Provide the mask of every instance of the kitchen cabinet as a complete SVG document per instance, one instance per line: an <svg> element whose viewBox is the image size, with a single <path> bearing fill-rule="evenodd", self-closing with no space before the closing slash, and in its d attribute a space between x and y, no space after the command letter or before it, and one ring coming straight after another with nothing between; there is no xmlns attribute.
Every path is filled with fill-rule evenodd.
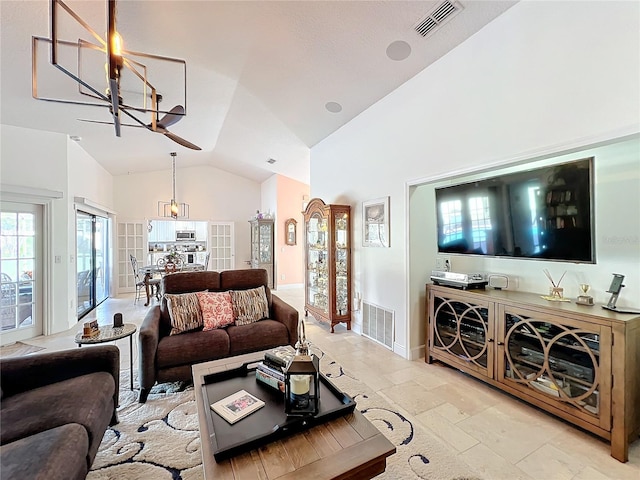
<svg viewBox="0 0 640 480"><path fill-rule="evenodd" d="M351 330L351 316L350 301L351 295L350 206L346 205L325 204L320 198L314 198L309 203L304 213L305 263L305 315L312 314L316 320L330 323L333 334L335 324L346 323L347 329Z"/></svg>
<svg viewBox="0 0 640 480"><path fill-rule="evenodd" d="M534 294L510 291L484 290L465 291L428 284L427 289L427 335L425 361L439 360L611 441L611 456L623 462L628 461L628 447L640 434L640 386L637 373L640 366L640 316L619 314L595 307L582 306L566 302L549 302Z"/></svg>
<svg viewBox="0 0 640 480"><path fill-rule="evenodd" d="M207 242L208 226L208 222L204 221L187 221L165 220L151 220L152 230L149 232L148 239L150 243L155 242L172 242L176 241L176 231L196 231L196 241Z"/></svg>

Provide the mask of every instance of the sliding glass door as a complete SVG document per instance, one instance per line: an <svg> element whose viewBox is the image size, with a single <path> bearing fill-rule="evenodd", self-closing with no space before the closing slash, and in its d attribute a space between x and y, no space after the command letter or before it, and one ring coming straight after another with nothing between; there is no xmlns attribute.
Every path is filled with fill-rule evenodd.
<svg viewBox="0 0 640 480"><path fill-rule="evenodd" d="M85 315L108 297L109 283L108 255L109 251L108 241L109 237L109 219L78 210L76 216L76 245L77 251L76 255L77 275L77 314L79 319Z"/></svg>

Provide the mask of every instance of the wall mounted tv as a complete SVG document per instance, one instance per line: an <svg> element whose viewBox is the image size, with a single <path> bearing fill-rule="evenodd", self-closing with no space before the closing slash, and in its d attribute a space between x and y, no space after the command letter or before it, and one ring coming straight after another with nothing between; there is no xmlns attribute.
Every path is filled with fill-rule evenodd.
<svg viewBox="0 0 640 480"><path fill-rule="evenodd" d="M504 257L529 258L587 263L595 263L593 204L593 157L485 178L476 181L435 188L437 215L438 251L442 253L452 253Z"/></svg>

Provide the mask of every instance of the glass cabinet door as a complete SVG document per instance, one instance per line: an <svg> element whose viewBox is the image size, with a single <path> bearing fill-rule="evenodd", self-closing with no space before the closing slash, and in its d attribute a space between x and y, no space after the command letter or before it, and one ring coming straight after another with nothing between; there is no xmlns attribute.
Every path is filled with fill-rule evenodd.
<svg viewBox="0 0 640 480"><path fill-rule="evenodd" d="M329 285L328 280L329 271L327 261L327 244L328 240L327 235L327 219L318 214L313 214L307 223L306 234L307 256L307 299L310 306L320 309L326 312L328 311L328 289Z"/></svg>
<svg viewBox="0 0 640 480"><path fill-rule="evenodd" d="M256 268L259 261L259 226L257 222L253 222L251 226L252 231L251 236L251 255L252 267Z"/></svg>
<svg viewBox="0 0 640 480"><path fill-rule="evenodd" d="M336 212L333 217L335 236L335 252L336 290L336 296L335 315L346 315L349 310L349 288L348 267L349 263L348 226L348 214L344 212Z"/></svg>
<svg viewBox="0 0 640 480"><path fill-rule="evenodd" d="M517 383L522 388L532 389L544 395L563 402L582 412L598 417L601 413L600 390L600 336L599 331L588 330L515 313L506 312L503 318L505 323L504 352L504 368L503 373L505 381Z"/></svg>
<svg viewBox="0 0 640 480"><path fill-rule="evenodd" d="M493 378L492 355L492 350L490 346L491 339L489 334L491 330L490 323L491 313L489 307L484 305L471 304L461 301L435 296L433 300L433 318L435 319L432 333L431 348L436 351L440 350L461 359L477 370L488 376Z"/></svg>
<svg viewBox="0 0 640 480"><path fill-rule="evenodd" d="M271 243L272 239L272 235L273 223L266 224L259 224L259 241L260 245L259 250L259 258L261 263L268 263L272 262L272 247Z"/></svg>

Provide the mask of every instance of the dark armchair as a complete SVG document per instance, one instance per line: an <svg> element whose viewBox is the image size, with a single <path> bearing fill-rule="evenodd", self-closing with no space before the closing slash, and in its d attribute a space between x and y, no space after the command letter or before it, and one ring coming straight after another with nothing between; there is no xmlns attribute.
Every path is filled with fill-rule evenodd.
<svg viewBox="0 0 640 480"><path fill-rule="evenodd" d="M46 478L51 479L84 479L95 457L104 434L109 425L117 423L116 408L118 404L120 355L118 348L112 345L102 345L94 347L0 359L1 398L0 403L0 434L2 479Z"/></svg>

